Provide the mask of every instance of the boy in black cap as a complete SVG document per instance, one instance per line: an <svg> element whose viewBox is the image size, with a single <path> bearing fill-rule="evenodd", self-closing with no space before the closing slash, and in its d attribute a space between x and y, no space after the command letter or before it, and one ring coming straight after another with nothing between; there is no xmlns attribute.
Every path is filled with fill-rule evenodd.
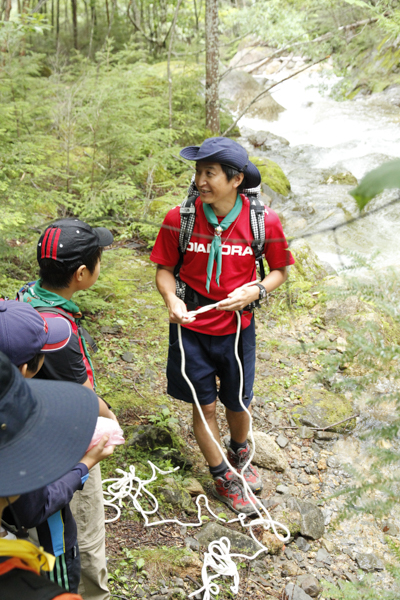
<svg viewBox="0 0 400 600"><path fill-rule="evenodd" d="M0 518L6 505L11 509L20 494L25 494L51 483L71 470L84 454L92 438L98 415L98 400L93 392L75 384L37 380L25 380L4 354L0 352ZM52 571L55 558L26 540L12 540L0 538L0 588L2 600L31 600L35 599L80 600L81 596L67 593L50 580L40 576L41 571Z"/></svg>
<svg viewBox="0 0 400 600"><path fill-rule="evenodd" d="M68 591L77 592L80 578L80 560L76 525L69 507L74 492L81 490L89 475L89 471L100 461L112 453L113 447L105 447L105 439L88 452L73 469L62 478L51 484L29 493L21 495L13 507L12 515L7 508L4 513L7 523L15 524L15 518L27 529L35 529L35 536L40 545L48 552L57 557L54 568L49 574L50 579L62 585ZM0 306L0 350L17 366L24 377L33 378L42 365L45 354L60 351L68 342L71 335L71 327L69 322L61 317L51 318L48 322L30 305L15 301L1 301Z"/></svg>
<svg viewBox="0 0 400 600"><path fill-rule="evenodd" d="M91 389L95 387L93 368L83 330L80 324L81 314L78 307L72 300L72 296L78 291L89 289L97 280L100 270L100 261L103 248L111 244L114 238L109 230L101 227L93 229L87 224L75 218L60 220L48 227L38 241L37 252L40 279L25 291L23 301L28 302L48 319L59 314L70 320L73 332L70 341L65 348L46 361L39 374L40 378L75 382ZM110 596L107 586L107 572L106 567L104 513L100 468L97 464L92 470L90 478L82 491L76 493L71 503L71 508L78 526L78 541L81 553L81 581L79 590L85 600L108 600ZM100 400L102 409L99 415L116 419L104 402Z"/></svg>
<svg viewBox="0 0 400 600"><path fill-rule="evenodd" d="M265 209L266 244L264 254L271 272L261 281L256 283L256 265L251 243L254 239L250 223L250 203L243 190L259 186L261 182L260 172L249 160L244 148L232 140L222 137L206 139L202 145L184 148L180 153L183 158L196 161L195 183L198 193L193 231L181 264L179 278L185 284L187 296L196 296L196 306L218 303L218 307L195 317L188 315L187 304L176 295L175 269L182 259L179 251L181 222L180 207L174 208L167 214L151 255L151 260L157 264L156 283L168 309L170 321L170 341L167 370L168 393L174 397L193 404L193 420L194 434L214 478L214 495L235 511L250 514L254 513L254 498L247 498L242 484L221 459L219 450L211 439L193 402L193 395L181 372L181 357L177 334L177 323L182 324L182 337L186 358L186 373L195 388L203 414L216 440L221 443L216 416L216 394L225 405L227 420L231 436L228 458L231 465L240 472L249 458L250 450L247 440L250 419L239 403L239 370L235 356L236 311L241 311L241 359L244 375L243 404L248 407L253 396L253 385L255 370L255 331L253 313L243 309L252 302L265 298L267 294L283 284L287 277L287 266L294 262L287 245L278 216L271 209ZM261 479L254 466L250 465L243 474L253 493L262 490ZM220 379L220 387L217 393L216 376Z"/></svg>

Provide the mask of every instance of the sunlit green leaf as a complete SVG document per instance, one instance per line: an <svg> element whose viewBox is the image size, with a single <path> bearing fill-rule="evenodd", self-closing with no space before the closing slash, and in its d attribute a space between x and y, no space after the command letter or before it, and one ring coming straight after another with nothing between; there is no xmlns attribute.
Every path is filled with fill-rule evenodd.
<svg viewBox="0 0 400 600"><path fill-rule="evenodd" d="M355 199L360 210L364 208L368 202L385 189L400 188L400 158L386 163L366 174L357 187L349 192Z"/></svg>

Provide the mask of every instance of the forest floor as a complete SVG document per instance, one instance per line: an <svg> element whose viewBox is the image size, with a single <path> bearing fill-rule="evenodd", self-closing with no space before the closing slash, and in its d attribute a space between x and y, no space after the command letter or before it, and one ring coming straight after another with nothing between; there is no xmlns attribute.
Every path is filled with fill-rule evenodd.
<svg viewBox="0 0 400 600"><path fill-rule="evenodd" d="M329 387L318 381L321 355L341 353L344 333L338 325L323 325L326 308L325 282L310 269L309 282L303 276L304 270L296 267L291 272L291 292L298 290L297 301L288 304L285 288L271 295L270 301L256 313L257 333L257 357L253 407L254 431L267 433L273 440L279 455L287 467L283 472L260 467L264 485L261 496L273 517L294 526L293 535L286 546L268 537L269 552L252 561L241 559L238 564L240 577L239 600L250 597L281 598L287 585L293 582L307 592L307 598L320 596L323 582L328 582L338 591L349 581L359 581L370 571L378 584L388 589L393 581L382 562L394 562L387 530L370 516L360 514L343 520L338 516L345 500L334 495L352 481L342 457L353 444L353 436L344 424L331 433L299 427L293 410L307 404L310 393ZM86 320L101 349L95 360L99 394L109 402L117 414L128 443L117 448L113 456L102 464L103 478L118 477L117 468L127 471L132 464L143 479L149 477L148 459L165 471L175 466L165 446L149 448L145 443L129 445L129 440L146 425L170 430L174 446L192 463L192 467L180 470L165 478L161 475L148 487L160 501L157 518L175 518L187 523L197 522L195 496L204 490L215 513L229 519L234 517L224 505L215 501L210 493L211 479L192 432L190 405L173 400L166 393L165 369L168 343L168 315L154 284L155 268L140 240L129 240L104 253L101 276L95 287L78 301L85 310L96 307L96 315ZM112 597L129 599L151 597L157 600L185 597L201 587L201 571L207 542L198 534L215 520L203 509L204 526L196 529L176 524L148 527L130 502L125 499L120 519L106 525L108 562ZM325 525L323 536L309 537L287 505L289 497L312 504ZM220 587L219 599L231 598L232 577L218 579ZM326 425L339 421L333 400ZM228 433L221 405L219 419L222 436ZM165 495L172 484L178 491L177 500ZM192 494L191 506L179 499L179 490L187 499L187 490ZM247 533L236 522L223 527ZM347 394L350 415L358 411ZM254 533L261 540L264 532L259 527ZM336 597L325 590L321 595L325 598ZM113 519L115 513L111 507L106 516Z"/></svg>

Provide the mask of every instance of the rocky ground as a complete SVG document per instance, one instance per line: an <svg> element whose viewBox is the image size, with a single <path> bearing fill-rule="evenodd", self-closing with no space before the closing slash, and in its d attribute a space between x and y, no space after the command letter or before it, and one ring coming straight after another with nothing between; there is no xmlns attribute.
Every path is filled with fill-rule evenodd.
<svg viewBox="0 0 400 600"><path fill-rule="evenodd" d="M356 465L364 458L358 441L359 425L363 418L349 391L342 395L332 390L332 382L318 381L324 355L341 356L346 348L345 332L338 327L338 319L344 315L362 315L362 307L353 300L341 302L322 300L322 287L326 282L316 279L302 293L310 304L294 315L287 309L284 292L257 314L257 336L256 399L252 402L256 448L254 462L261 470L264 486L261 498L273 518L287 524L293 536L285 545L259 527L255 535L268 546L269 552L252 561L238 560L240 579L239 600L250 597L302 600L337 597L323 586L326 581L338 591L349 582L357 582L371 572L375 586L388 590L392 585L392 576L386 567L395 561L388 542L399 534L395 521L378 522L371 516L357 511L345 519L339 517L345 499L334 495L353 482L345 463ZM150 353L148 333L138 329L134 333L136 348L142 347L148 362L139 362L138 353L120 350L111 366L124 397L141 396L132 408L123 409L124 401L120 400L119 416L129 444L114 455L114 462L104 468L107 475L115 474L115 467L125 468L134 463L148 476L144 466L149 458L163 468L178 464L183 468L172 476L161 476L151 489L160 501L157 518L177 518L189 525L185 526L170 524L148 528L129 502L125 502L121 519L107 526L107 541L111 581L114 597L125 598L151 597L160 600L183 598L200 587L203 558L209 542L224 535L231 539L233 551L252 554L258 549L245 530L238 524L217 524L204 508L205 524L200 528L191 528L188 523L197 521L194 498L204 491L214 512L232 518L225 506L214 501L210 493L211 480L192 434L190 406L171 400L165 393L165 347L162 354ZM124 335L116 315L107 322L118 324L103 326L104 347L109 347ZM153 311L149 320L165 319L164 309L151 288L152 298L142 307ZM221 578L218 599L231 598L232 578ZM146 259L141 258L139 266L147 285L151 286ZM227 435L223 412L220 406L221 432ZM346 377L346 365L334 377ZM109 382L111 372L102 365L100 379L106 370ZM314 258L311 254L307 258L310 272ZM160 340L167 325L162 322ZM158 402L152 405L147 392ZM296 257L301 268L301 251Z"/></svg>

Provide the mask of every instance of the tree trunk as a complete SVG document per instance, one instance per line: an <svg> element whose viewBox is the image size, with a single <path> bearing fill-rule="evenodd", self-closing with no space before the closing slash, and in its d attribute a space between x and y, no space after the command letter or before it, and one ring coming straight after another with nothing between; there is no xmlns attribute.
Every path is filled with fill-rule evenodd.
<svg viewBox="0 0 400 600"><path fill-rule="evenodd" d="M56 0L56 46L58 50L59 39L60 25L60 0Z"/></svg>
<svg viewBox="0 0 400 600"><path fill-rule="evenodd" d="M206 87L205 91L206 105L206 128L214 135L220 133L219 104L218 81L219 83L219 59L218 36L218 0L206 0L205 8L206 46Z"/></svg>
<svg viewBox="0 0 400 600"><path fill-rule="evenodd" d="M71 0L72 15L73 31L74 47L77 51L78 47L78 40L77 19L77 0Z"/></svg>
<svg viewBox="0 0 400 600"><path fill-rule="evenodd" d="M11 8L12 8L11 0L6 0L5 5L4 17L4 21L9 21L10 17Z"/></svg>

